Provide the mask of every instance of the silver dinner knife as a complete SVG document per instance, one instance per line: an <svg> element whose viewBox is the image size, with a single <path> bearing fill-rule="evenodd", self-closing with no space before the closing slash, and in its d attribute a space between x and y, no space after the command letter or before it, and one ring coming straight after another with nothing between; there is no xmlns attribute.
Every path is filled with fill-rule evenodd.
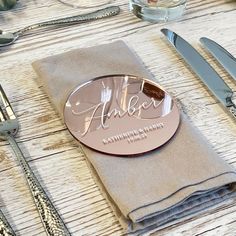
<svg viewBox="0 0 236 236"><path fill-rule="evenodd" d="M236 119L236 106L232 100L233 92L231 89L210 65L198 52L198 51L191 46L191 45L178 35L170 30L166 29L162 29L161 31L166 37L171 44L184 59L186 62L199 77L203 82L209 89L213 94L223 105L233 116Z"/></svg>
<svg viewBox="0 0 236 236"><path fill-rule="evenodd" d="M200 41L203 45L216 59L226 70L236 81L236 58L232 55L225 49L220 45L214 41L208 38L204 37L203 36L200 40Z"/></svg>

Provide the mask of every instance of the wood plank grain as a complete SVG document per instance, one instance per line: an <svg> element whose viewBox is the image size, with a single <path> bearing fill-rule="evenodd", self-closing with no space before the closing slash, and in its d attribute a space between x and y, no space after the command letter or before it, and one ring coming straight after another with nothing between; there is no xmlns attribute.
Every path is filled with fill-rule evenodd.
<svg viewBox="0 0 236 236"><path fill-rule="evenodd" d="M40 180L67 224L73 235L122 235L122 229L112 211L96 185L78 145L68 132L37 80L36 75L31 66L32 62L40 58L61 53L81 47L87 47L120 40L124 40L138 55L157 80L163 86L177 98L191 121L201 132L221 157L229 163L236 167L236 128L235 123L208 91L167 43L159 31L163 27L168 27L179 33L197 48L209 61L230 86L236 91L236 85L228 75L201 47L199 43L199 37L205 36L215 39L228 49L232 54L236 55L236 24L234 20L236 16L236 1L215 0L189 0L186 14L179 21L159 24L144 22L129 13L127 1L118 0L114 2L121 7L122 11L119 16L90 23L52 29L45 29L27 34L10 47L0 49L1 70L0 81L7 93L20 122L21 128L17 136L17 140L32 168L36 175ZM19 236L45 235L38 215L23 177L8 143L0 142L0 205ZM205 235L233 235L236 230L236 220L235 216L236 204L235 199L221 207L199 215L187 221L160 231L153 235ZM88 11L66 7L57 1L31 1L21 0L13 11L0 12L0 28L6 30L15 30L30 24L46 20L80 14Z"/></svg>

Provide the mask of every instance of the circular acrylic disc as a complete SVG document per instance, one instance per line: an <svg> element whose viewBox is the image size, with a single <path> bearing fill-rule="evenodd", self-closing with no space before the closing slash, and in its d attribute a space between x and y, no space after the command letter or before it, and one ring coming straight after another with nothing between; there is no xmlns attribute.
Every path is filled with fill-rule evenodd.
<svg viewBox="0 0 236 236"><path fill-rule="evenodd" d="M159 85L147 79L126 75L115 75L96 78L77 87L70 95L65 105L64 114L65 122L69 130L75 138L85 145L98 151L109 154L126 156L144 153L159 147L165 143L173 136L177 129L180 121L180 116L178 108L175 102L168 93L163 90Z"/></svg>

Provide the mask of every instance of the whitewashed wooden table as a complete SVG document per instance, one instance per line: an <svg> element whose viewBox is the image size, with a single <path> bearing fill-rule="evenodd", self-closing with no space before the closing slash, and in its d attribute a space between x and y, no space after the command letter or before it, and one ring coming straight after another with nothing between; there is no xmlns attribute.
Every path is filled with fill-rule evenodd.
<svg viewBox="0 0 236 236"><path fill-rule="evenodd" d="M230 86L236 91L236 83L231 80L227 74L200 46L199 37L204 36L214 39L225 47L236 56L236 1L216 0L189 0L186 14L179 21L160 24L153 24L139 20L128 11L128 2L124 0L114 0L115 4L120 6L122 10L119 16L93 22L29 34L21 38L12 47L0 49L0 81L6 92L20 121L21 129L16 138L34 172L50 196L73 235L122 235L122 229L94 181L91 175L84 156L80 153L80 149L63 124L51 105L47 96L36 81L36 75L31 66L32 62L37 59L82 47L87 47L123 39L142 59L146 66L156 78L158 82L181 101L184 110L194 124L210 142L222 158L236 168L236 124L209 93L203 85L168 44L160 32L161 27L169 28L180 34L199 50L211 63ZM9 145L2 141L0 145L0 206L18 235L27 236L41 236L45 235L40 219L20 169ZM181 224L159 231L154 235L181 235L185 236L236 235L236 199L221 207L199 215ZM51 19L70 16L85 12L85 10L74 9L63 5L55 0L20 0L14 10L0 13L0 29L13 31L30 24Z"/></svg>

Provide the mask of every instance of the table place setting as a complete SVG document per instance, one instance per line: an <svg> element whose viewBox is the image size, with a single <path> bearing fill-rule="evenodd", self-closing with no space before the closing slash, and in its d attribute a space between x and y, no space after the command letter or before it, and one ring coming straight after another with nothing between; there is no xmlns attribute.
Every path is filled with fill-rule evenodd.
<svg viewBox="0 0 236 236"><path fill-rule="evenodd" d="M145 101L150 110L148 99L144 100L139 93L143 92L147 96L151 96L156 99L155 93L161 93L149 82L140 82L136 77L126 76L130 74L153 80L152 76L146 71L141 62L122 41L109 44L94 47L76 50L60 55L54 56L34 62L33 66L39 76L39 80L59 113L62 117L73 136L85 144L83 148L97 182L116 213L120 222L128 233L139 235L151 230L185 219L190 215L196 213L231 197L236 196L235 188L236 172L215 154L208 143L195 128L191 126L187 118L182 113L180 124L175 105L167 95L163 95L159 98L164 107L160 108L159 102L154 108L156 114L152 119L147 110L139 111L134 109L142 105L139 101ZM121 110L125 112L129 103L132 107L133 115L129 113L117 115L119 112L116 97L123 96L119 98ZM110 80L111 85L103 78L101 86L95 83L94 88L92 84L99 81L100 77L106 75L105 79ZM108 91L112 89L116 90L104 95L106 99L102 99L103 91ZM133 102L129 94L141 97ZM156 149L151 145L149 153L145 148L154 142ZM154 128L153 124L162 124L163 128ZM139 118L144 122L135 124ZM156 138L156 132L163 132ZM167 134L170 129L171 134L163 139ZM158 138L162 140L158 148ZM115 75L124 75L115 79ZM106 104L101 107L95 104ZM184 149L178 148L186 144ZM116 80L122 80L120 85ZM94 94L88 97L84 94ZM158 116L157 110L162 110ZM128 122L128 128L123 124ZM103 110L107 113L100 115ZM121 126L125 126L125 132ZM115 129L114 133L109 130ZM140 137L143 133L145 138ZM96 77L94 81L89 80ZM121 91L117 88L121 87Z"/></svg>
<svg viewBox="0 0 236 236"><path fill-rule="evenodd" d="M3 71L0 81L0 138L1 142L0 159L1 166L0 173L2 177L0 197L0 236L27 236L112 235L116 236L123 235L137 236L142 235L214 235L220 230L220 235L234 235L236 227L233 213L236 199L236 177L234 144L222 140L222 145L230 153L230 159L225 159L224 154L198 126L190 113L186 112L180 97L192 89L180 77L178 83L173 73L184 71L182 75L185 80L203 87L192 94L202 94L203 99L214 102L214 106L223 110L209 110L209 118L216 116L218 111L233 136L236 114L236 106L234 97L236 74L236 54L219 39L206 33L195 39L202 47L204 54L186 36L185 27L191 28L191 23L196 21L192 12L192 18L185 17L188 13L188 6L185 0L172 1L166 0L156 1L130 0L129 2L104 0L100 2L92 0L56 0L54 4L60 4L60 9L78 9L79 14L68 17L60 17L60 13L52 20L40 20L36 23L29 23L17 30L0 30L0 53L3 60L1 67ZM38 37L47 37L46 31L54 30L72 32L82 25L94 34L86 34L81 38L75 34L70 43L63 36L54 44L29 48L16 54L22 61L18 59L13 60L15 45L20 47L29 32ZM124 31L129 24L138 24L132 35L120 36L116 34L110 36L96 34L108 24L114 24L114 28ZM17 10L17 5L25 2L19 1L0 1L2 14ZM227 215L222 213L222 220L227 219L227 226L214 226L217 219L213 216L225 210L232 211ZM2 65L8 61L14 63L5 70ZM177 65L169 66L175 60L179 60L183 69ZM145 47L153 49L146 53ZM156 60L156 67L151 66ZM24 35L21 41L17 39ZM14 185L9 184L13 179ZM84 170L86 177L82 177ZM216 121L211 121L217 126Z"/></svg>

